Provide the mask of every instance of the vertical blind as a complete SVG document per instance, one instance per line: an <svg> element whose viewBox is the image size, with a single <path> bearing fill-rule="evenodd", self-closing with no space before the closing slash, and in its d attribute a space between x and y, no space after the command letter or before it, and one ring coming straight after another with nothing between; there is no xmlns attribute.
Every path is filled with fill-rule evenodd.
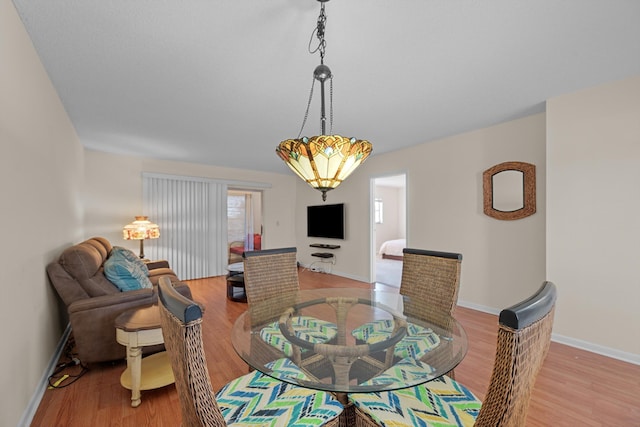
<svg viewBox="0 0 640 427"><path fill-rule="evenodd" d="M226 273L227 250L227 185L223 182L192 177L170 176L143 173L143 212L160 227L160 238L144 242L151 259L166 259L179 277L185 280L222 275Z"/></svg>

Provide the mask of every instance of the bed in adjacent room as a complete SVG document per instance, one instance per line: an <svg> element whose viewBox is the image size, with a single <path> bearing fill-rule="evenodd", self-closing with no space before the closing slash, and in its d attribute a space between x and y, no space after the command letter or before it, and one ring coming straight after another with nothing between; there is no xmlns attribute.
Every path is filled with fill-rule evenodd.
<svg viewBox="0 0 640 427"><path fill-rule="evenodd" d="M388 259L403 260L403 250L406 246L406 239L396 239L383 242L379 249L379 253L383 259Z"/></svg>

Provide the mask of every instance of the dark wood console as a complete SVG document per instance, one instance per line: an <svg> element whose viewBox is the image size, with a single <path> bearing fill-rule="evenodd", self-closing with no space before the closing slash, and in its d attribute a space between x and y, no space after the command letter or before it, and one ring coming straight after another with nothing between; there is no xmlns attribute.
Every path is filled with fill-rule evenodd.
<svg viewBox="0 0 640 427"><path fill-rule="evenodd" d="M328 249L332 250L334 249L338 249L342 246L338 245L323 244L317 243L316 243L308 245L311 247L317 248Z"/></svg>
<svg viewBox="0 0 640 427"><path fill-rule="evenodd" d="M327 259L329 258L333 258L335 256L331 253L325 252L315 252L317 253L312 253L311 256L316 257Z"/></svg>

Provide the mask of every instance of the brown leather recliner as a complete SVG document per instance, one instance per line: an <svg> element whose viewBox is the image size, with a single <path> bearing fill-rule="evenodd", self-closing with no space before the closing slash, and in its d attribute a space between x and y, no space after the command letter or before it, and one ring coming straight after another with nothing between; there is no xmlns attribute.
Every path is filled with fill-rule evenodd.
<svg viewBox="0 0 640 427"><path fill-rule="evenodd" d="M153 289L143 289L121 292L104 274L103 265L110 255L112 246L106 238L94 237L64 250L58 259L47 266L47 275L67 309L79 359L83 363L101 362L122 359L126 357L126 349L116 341L116 336L114 322L117 316L130 309L146 306L157 302L157 284L160 276L168 276L176 289L182 294L191 299L191 292L187 284L180 281L167 261L148 262L149 278L153 285ZM162 348L145 348L145 353L157 351Z"/></svg>

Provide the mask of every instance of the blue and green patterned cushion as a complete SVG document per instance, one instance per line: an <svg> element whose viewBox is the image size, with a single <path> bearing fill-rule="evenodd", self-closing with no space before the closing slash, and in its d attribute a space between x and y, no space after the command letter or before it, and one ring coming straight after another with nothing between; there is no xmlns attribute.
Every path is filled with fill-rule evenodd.
<svg viewBox="0 0 640 427"><path fill-rule="evenodd" d="M216 399L222 413L227 423L231 423L250 415L256 410L265 406L269 401L274 399L281 393L294 386L277 380L268 376L264 375L257 371L252 372L252 373L239 377L225 385L216 395Z"/></svg>
<svg viewBox="0 0 640 427"><path fill-rule="evenodd" d="M389 392L365 393L351 393L348 398L361 410L382 426L405 427L423 426L428 427L462 427L473 426L482 404L466 387L446 376L439 378L418 386Z"/></svg>
<svg viewBox="0 0 640 427"><path fill-rule="evenodd" d="M407 328L407 335L395 346L394 355L402 359L410 357L415 359L419 359L440 344L440 337L430 329L412 323L408 323ZM394 322L391 318L367 323L356 328L352 332L352 336L358 340L371 344L388 339L392 333L394 328Z"/></svg>
<svg viewBox="0 0 640 427"><path fill-rule="evenodd" d="M265 365L267 368L271 369L273 375L279 378L297 378L307 380L308 378L304 371L299 368L295 363L288 358L283 358L270 362Z"/></svg>
<svg viewBox="0 0 640 427"><path fill-rule="evenodd" d="M216 395L216 399L227 424L235 426L320 426L339 415L344 407L329 393L303 388L279 381L255 371L232 381L223 387ZM298 371L300 375L304 377L304 373L288 359L281 359L269 364L272 369L286 370L290 372Z"/></svg>
<svg viewBox="0 0 640 427"><path fill-rule="evenodd" d="M271 427L290 426L322 426L334 419L343 411L343 407L330 393L299 387L294 387L281 394L275 399L270 401L263 407L253 412L253 414L228 424L234 426L258 427L267 426Z"/></svg>
<svg viewBox="0 0 640 427"><path fill-rule="evenodd" d="M104 263L104 273L108 280L116 286L121 291L125 291L136 290L146 288L154 288L148 277L149 271L142 261L133 254L130 250L116 246L112 250L108 258Z"/></svg>
<svg viewBox="0 0 640 427"><path fill-rule="evenodd" d="M394 326L394 321L391 319L384 319L382 320L378 320L366 323L352 330L352 336L357 339L361 341L366 342L370 339L374 339L378 336L381 335L385 337L385 340L390 334L393 330Z"/></svg>
<svg viewBox="0 0 640 427"><path fill-rule="evenodd" d="M363 383L363 385L397 383L399 380L405 383L413 381L417 378L421 380L425 378L433 378L434 369L429 365L413 358L405 358L400 361L390 368L378 375Z"/></svg>
<svg viewBox="0 0 640 427"><path fill-rule="evenodd" d="M324 343L334 338L337 333L337 326L333 323L306 316L294 316L291 321L294 332L297 337L311 343ZM278 322L274 322L269 325L260 331L260 337L267 343L283 352L286 356L291 357L293 353L292 345L281 333Z"/></svg>

